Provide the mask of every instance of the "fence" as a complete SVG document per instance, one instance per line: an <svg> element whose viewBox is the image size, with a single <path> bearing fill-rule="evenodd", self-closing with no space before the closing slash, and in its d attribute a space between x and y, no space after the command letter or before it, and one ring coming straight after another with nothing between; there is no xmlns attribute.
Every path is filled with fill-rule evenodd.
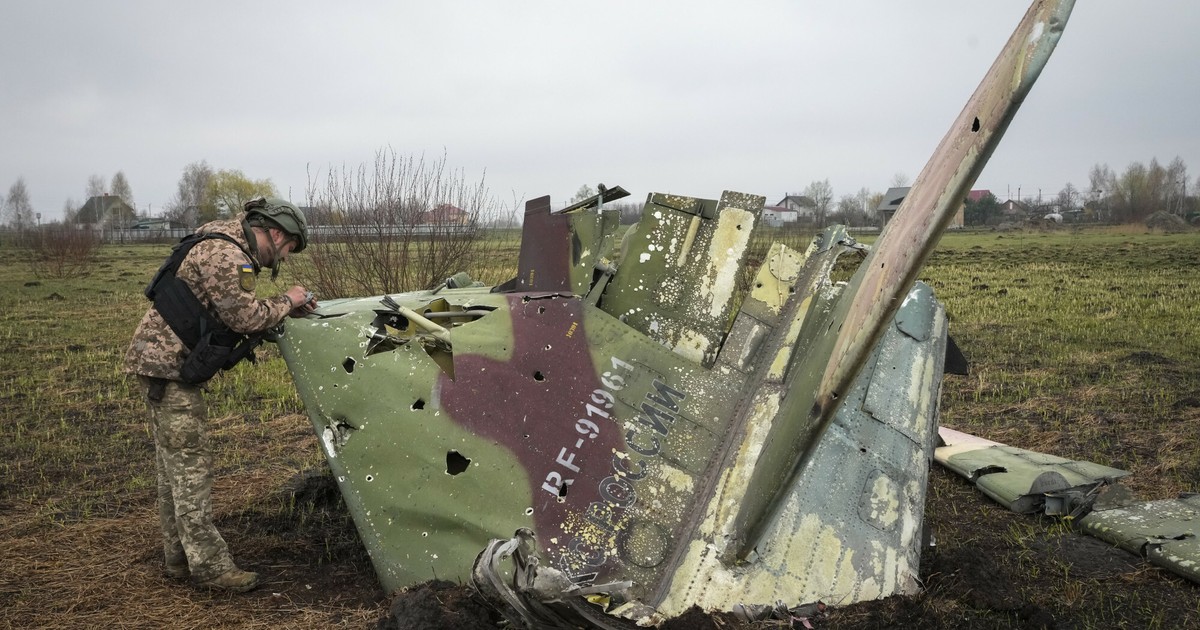
<svg viewBox="0 0 1200 630"><path fill-rule="evenodd" d="M452 225L424 224L416 225L370 226L366 225L310 226L308 232L310 238L317 241L336 242L350 239L357 240L373 236L429 238L437 238L470 235L480 228L474 225ZM174 243L195 231L187 228L153 229L96 229L94 231L99 241L106 244L147 243ZM20 234L14 230L0 230L0 244L14 244L19 242Z"/></svg>
<svg viewBox="0 0 1200 630"><path fill-rule="evenodd" d="M170 229L108 229L98 230L101 242L108 244L119 244L144 242L153 243L178 241L193 231L185 228L172 228Z"/></svg>

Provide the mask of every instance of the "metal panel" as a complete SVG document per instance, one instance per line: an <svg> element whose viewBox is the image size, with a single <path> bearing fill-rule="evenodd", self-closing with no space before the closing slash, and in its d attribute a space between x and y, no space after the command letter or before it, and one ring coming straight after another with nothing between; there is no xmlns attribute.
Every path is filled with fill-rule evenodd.
<svg viewBox="0 0 1200 630"><path fill-rule="evenodd" d="M1097 509L1080 522L1085 532L1145 558L1152 563L1200 584L1200 495L1191 494L1172 500L1156 501L1103 510Z"/></svg>

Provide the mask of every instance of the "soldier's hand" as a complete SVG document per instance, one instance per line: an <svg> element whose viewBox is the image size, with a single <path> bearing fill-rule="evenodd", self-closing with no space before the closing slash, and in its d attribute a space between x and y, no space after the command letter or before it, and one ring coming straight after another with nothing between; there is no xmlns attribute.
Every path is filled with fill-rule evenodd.
<svg viewBox="0 0 1200 630"><path fill-rule="evenodd" d="M317 302L312 292L298 285L289 289L286 294L293 306L293 310L289 312L289 317L302 317L313 311L317 308Z"/></svg>

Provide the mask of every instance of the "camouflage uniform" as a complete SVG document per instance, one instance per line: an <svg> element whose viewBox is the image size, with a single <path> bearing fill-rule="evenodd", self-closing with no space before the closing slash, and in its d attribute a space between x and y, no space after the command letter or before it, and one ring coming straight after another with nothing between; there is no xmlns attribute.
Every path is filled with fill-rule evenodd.
<svg viewBox="0 0 1200 630"><path fill-rule="evenodd" d="M167 568L187 565L194 579L201 582L215 578L235 567L226 544L212 522L211 494L213 458L206 430L206 409L200 386L179 382L180 369L189 351L153 306L141 320L124 359L124 372L137 375L147 393L156 450L159 516ZM256 298L253 281L259 271L259 263L233 244L221 239L207 239L193 246L176 273L208 310L235 332L247 334L264 331L279 324L294 307L285 295L264 299ZM198 229L200 233L220 233L232 237L257 258L256 241L243 213L234 219L209 223ZM150 397L153 386L163 387L161 401ZM254 273L242 270L248 264Z"/></svg>

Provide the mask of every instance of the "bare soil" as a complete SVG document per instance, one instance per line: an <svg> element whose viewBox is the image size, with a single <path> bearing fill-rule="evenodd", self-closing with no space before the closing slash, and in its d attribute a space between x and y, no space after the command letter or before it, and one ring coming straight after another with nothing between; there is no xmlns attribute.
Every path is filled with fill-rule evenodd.
<svg viewBox="0 0 1200 630"><path fill-rule="evenodd" d="M64 280L34 278L14 253L0 252L0 628L126 627L131 628L494 628L501 620L464 585L438 582L388 594L380 587L280 361L267 357L258 367L225 375L210 403L211 428L218 459L214 500L218 524L239 563L262 574L262 587L243 595L203 591L163 576L154 502L153 452L143 405L116 368L144 304L140 292L145 279L162 260L162 251L107 248L89 277ZM1129 469L1128 485L1146 501L1200 489L1200 391L1199 279L1200 241L1195 236L1071 235L948 235L925 271L951 313L951 331L972 364L972 376L947 378L941 407L945 424L1012 445ZM934 545L924 551L920 568L922 594L847 605L837 602L807 620L740 622L730 614L691 610L664 628L882 628L1200 628L1200 587L1050 519L1012 515L959 478L934 467L925 517Z"/></svg>

